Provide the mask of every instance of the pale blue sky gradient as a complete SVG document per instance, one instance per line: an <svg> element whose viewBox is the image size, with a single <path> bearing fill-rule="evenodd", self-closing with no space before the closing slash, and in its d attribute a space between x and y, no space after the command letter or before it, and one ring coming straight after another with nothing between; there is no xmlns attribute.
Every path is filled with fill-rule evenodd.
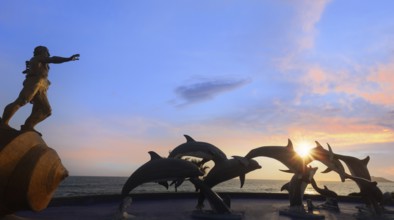
<svg viewBox="0 0 394 220"><path fill-rule="evenodd" d="M30 59L35 46L44 45L48 47L52 55L69 56L75 53L81 53L80 61L51 65L49 78L52 83L48 93L53 110L52 116L37 126L46 142L57 151L71 175L127 176L149 159L148 151L153 150L165 157L169 151L185 141L182 134L187 134L198 140L212 143L222 149L228 156L245 154L253 148L266 145L285 145L289 137L297 148L304 143L311 145L318 141L325 146L328 142L336 153L352 155L361 159L369 155L371 160L369 165L372 175L385 177L394 180L394 73L394 1L381 1L272 0L262 1L203 0L195 1L187 0L79 1L28 1L0 1L0 109L16 98L22 86L24 61ZM288 179L291 175L277 171L284 166L272 159L258 158L263 168L248 174L249 178ZM31 105L27 105L17 113L10 124L18 129L31 110ZM340 180L336 174L318 174L318 179ZM314 163L322 172L324 168L320 163Z"/></svg>

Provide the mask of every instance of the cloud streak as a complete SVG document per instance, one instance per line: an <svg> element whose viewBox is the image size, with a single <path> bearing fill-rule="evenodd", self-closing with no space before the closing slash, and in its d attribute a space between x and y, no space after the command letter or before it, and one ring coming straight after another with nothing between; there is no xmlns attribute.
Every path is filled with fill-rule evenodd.
<svg viewBox="0 0 394 220"><path fill-rule="evenodd" d="M251 82L251 80L247 79L213 79L192 83L191 84L177 87L175 90L176 95L184 102L176 106L181 107L212 99L220 94L234 90L243 86Z"/></svg>

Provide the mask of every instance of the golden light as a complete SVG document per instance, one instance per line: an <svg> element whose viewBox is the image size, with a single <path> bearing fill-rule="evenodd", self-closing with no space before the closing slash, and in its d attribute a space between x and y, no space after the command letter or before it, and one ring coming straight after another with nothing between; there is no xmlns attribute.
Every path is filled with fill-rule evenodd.
<svg viewBox="0 0 394 220"><path fill-rule="evenodd" d="M299 155L304 158L305 157L309 155L309 153L310 149L314 147L313 143L303 142L305 141L301 142L296 145L295 145L294 149L298 155Z"/></svg>

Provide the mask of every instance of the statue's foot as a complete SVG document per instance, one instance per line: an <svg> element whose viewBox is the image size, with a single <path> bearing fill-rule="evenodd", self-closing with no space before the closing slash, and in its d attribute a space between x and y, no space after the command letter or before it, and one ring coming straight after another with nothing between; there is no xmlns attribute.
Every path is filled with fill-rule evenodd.
<svg viewBox="0 0 394 220"><path fill-rule="evenodd" d="M25 125L21 125L21 130L22 132L31 131L35 132L41 136L42 136L42 134L33 128L31 127L29 127Z"/></svg>

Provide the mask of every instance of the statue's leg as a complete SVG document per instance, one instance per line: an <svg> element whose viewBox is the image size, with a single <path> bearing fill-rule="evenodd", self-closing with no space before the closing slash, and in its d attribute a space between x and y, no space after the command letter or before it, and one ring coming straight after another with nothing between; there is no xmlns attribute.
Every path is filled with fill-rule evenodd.
<svg viewBox="0 0 394 220"><path fill-rule="evenodd" d="M2 122L3 126L10 127L9 124L9 122L13 115L18 111L20 107L24 106L27 102L26 99L23 98L19 96L15 101L7 105L4 110L2 117Z"/></svg>
<svg viewBox="0 0 394 220"><path fill-rule="evenodd" d="M46 95L46 91L45 90L43 91L39 91L36 95L33 100L33 106L32 111L30 115L26 120L24 125L20 126L22 130L34 130L34 126L45 119L51 115L51 108L48 100Z"/></svg>
<svg viewBox="0 0 394 220"><path fill-rule="evenodd" d="M15 101L6 106L3 113L2 117L2 121L3 125L9 127L9 122L12 117L17 111L21 106Z"/></svg>
<svg viewBox="0 0 394 220"><path fill-rule="evenodd" d="M23 106L32 100L35 96L38 91L39 88L36 83L26 80L25 80L23 84L25 85L19 94L18 98L13 102L6 106L3 113L2 120L3 125L4 125L8 127L10 126L8 124L13 115L17 112L19 108Z"/></svg>

